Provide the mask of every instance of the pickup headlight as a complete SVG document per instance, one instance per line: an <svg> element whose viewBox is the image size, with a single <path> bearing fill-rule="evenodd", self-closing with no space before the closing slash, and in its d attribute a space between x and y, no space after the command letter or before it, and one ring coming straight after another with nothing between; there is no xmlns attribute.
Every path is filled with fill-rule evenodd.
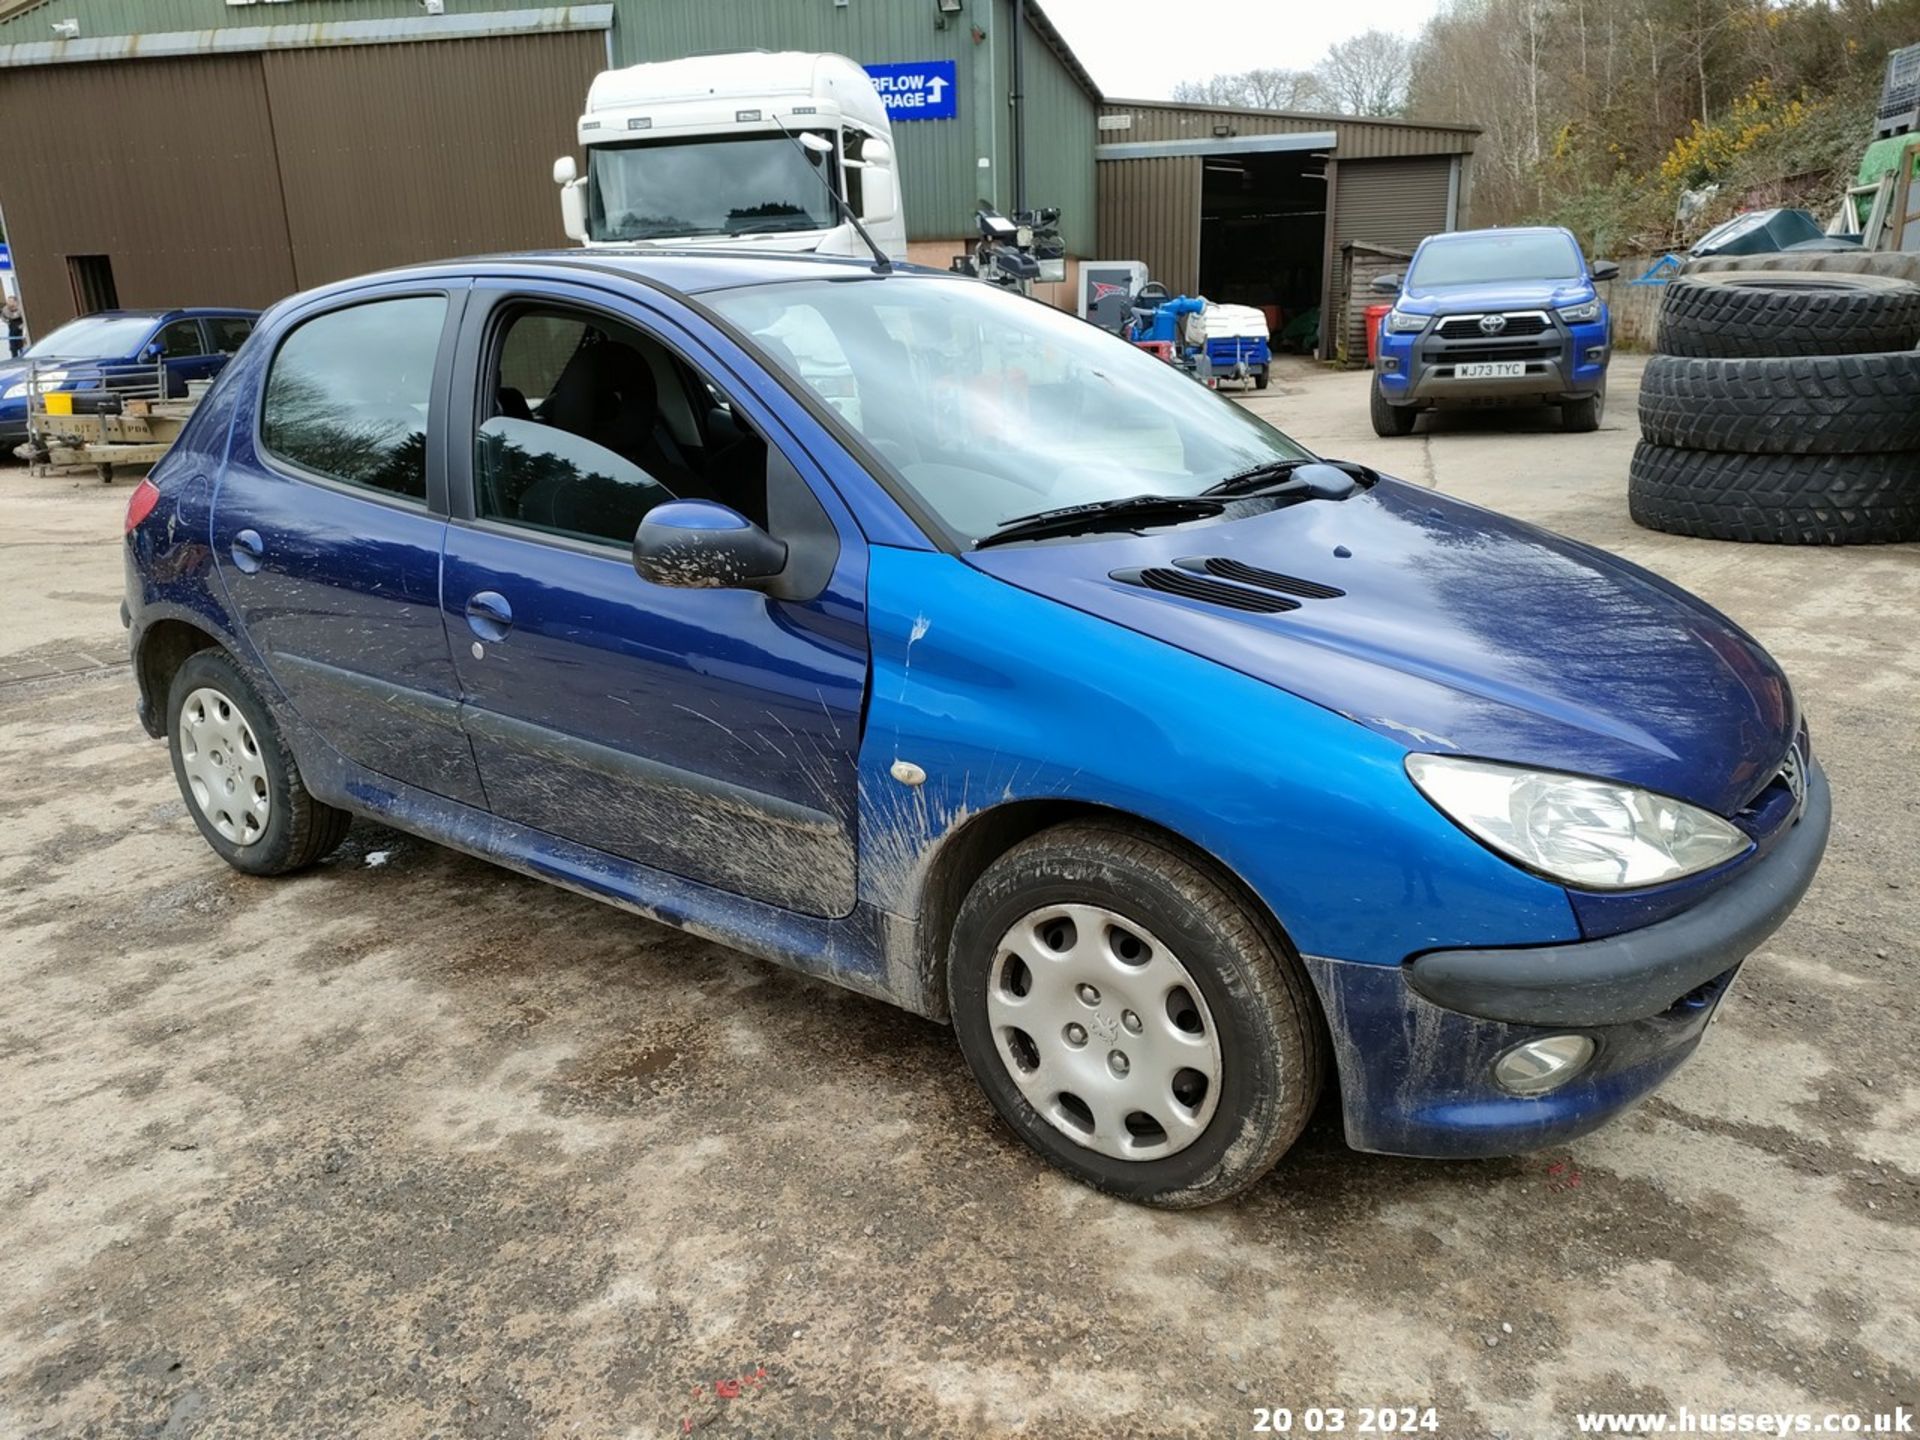
<svg viewBox="0 0 1920 1440"><path fill-rule="evenodd" d="M1401 312L1397 307L1389 311L1385 321L1385 329L1390 333L1412 333L1425 329L1432 317Z"/></svg>
<svg viewBox="0 0 1920 1440"><path fill-rule="evenodd" d="M1658 884L1708 869L1737 857L1750 843L1745 834L1715 814L1671 798L1631 786L1494 762L1433 754L1412 754L1405 761L1410 778L1431 803L1483 844L1521 865L1569 885L1592 890L1620 890Z"/></svg>
<svg viewBox="0 0 1920 1440"><path fill-rule="evenodd" d="M1590 323L1598 320L1601 312L1601 301L1596 300L1558 307L1559 316L1567 323Z"/></svg>

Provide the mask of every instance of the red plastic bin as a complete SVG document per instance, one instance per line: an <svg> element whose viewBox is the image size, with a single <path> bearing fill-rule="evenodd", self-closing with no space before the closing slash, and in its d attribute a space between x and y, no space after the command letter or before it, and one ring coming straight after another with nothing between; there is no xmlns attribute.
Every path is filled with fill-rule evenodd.
<svg viewBox="0 0 1920 1440"><path fill-rule="evenodd" d="M1378 304L1367 307L1365 312L1366 326L1366 346L1367 362L1370 368L1376 365L1381 328L1384 318L1392 308L1391 304Z"/></svg>

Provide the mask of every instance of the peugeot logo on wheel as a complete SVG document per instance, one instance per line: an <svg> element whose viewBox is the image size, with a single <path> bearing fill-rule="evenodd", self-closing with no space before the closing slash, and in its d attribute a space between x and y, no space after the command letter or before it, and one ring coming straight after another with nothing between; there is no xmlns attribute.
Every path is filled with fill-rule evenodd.
<svg viewBox="0 0 1920 1440"><path fill-rule="evenodd" d="M1489 314L1481 317L1478 323L1478 328L1485 334L1491 336L1503 332L1507 324L1506 316L1498 314Z"/></svg>

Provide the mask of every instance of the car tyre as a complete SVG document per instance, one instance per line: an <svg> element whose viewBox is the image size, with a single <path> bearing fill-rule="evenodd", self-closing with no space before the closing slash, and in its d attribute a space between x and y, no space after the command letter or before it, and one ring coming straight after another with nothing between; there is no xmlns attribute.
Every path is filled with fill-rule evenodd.
<svg viewBox="0 0 1920 1440"><path fill-rule="evenodd" d="M1654 356L1640 381L1639 414L1643 437L1658 444L1696 450L1751 454L1862 454L1920 450L1920 351L1824 357L1751 358L1694 358Z"/></svg>
<svg viewBox="0 0 1920 1440"><path fill-rule="evenodd" d="M1605 403L1605 388L1579 400L1563 402L1560 407L1562 431L1566 433L1589 433L1597 430L1604 415Z"/></svg>
<svg viewBox="0 0 1920 1440"><path fill-rule="evenodd" d="M1667 447L1642 441L1635 451L1629 474L1629 511L1635 522L1650 529L1700 538L1783 544L1880 544L1920 539L1920 452L1873 455L1732 455Z"/></svg>
<svg viewBox="0 0 1920 1440"><path fill-rule="evenodd" d="M190 813L209 846L237 871L264 876L287 874L312 866L340 845L350 827L352 815L315 799L303 785L295 759L273 717L239 667L221 650L202 650L186 658L167 690L168 741L175 777Z"/></svg>
<svg viewBox="0 0 1920 1440"><path fill-rule="evenodd" d="M1324 1070L1322 1024L1302 965L1276 927L1205 859L1158 832L1118 823L1071 822L1030 837L991 864L967 894L955 926L947 980L953 1022L965 1060L999 1114L1030 1147L1076 1178L1110 1194L1160 1207L1187 1208L1226 1199L1264 1176L1296 1139L1316 1104Z"/></svg>
<svg viewBox="0 0 1920 1440"><path fill-rule="evenodd" d="M1372 424L1376 435L1383 437L1405 436L1411 433L1417 420L1418 412L1414 406L1393 404L1385 398L1376 375L1370 390L1370 411Z"/></svg>
<svg viewBox="0 0 1920 1440"><path fill-rule="evenodd" d="M1856 354L1911 349L1920 339L1920 286L1891 276L1823 271L1736 270L1683 275L1667 284L1659 319L1655 350L1665 354L1697 358L1769 357Z"/></svg>

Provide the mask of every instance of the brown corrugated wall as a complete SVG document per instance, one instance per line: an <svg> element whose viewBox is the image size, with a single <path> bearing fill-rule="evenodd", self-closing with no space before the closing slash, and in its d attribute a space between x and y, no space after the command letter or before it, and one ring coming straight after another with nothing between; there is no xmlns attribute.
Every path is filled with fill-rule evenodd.
<svg viewBox="0 0 1920 1440"><path fill-rule="evenodd" d="M1221 127L1237 136L1334 131L1339 157L1356 159L1471 152L1478 131L1471 127L1432 125L1357 117L1273 112L1227 108L1210 109L1144 102L1110 101L1101 107L1102 117L1129 116L1127 128L1100 132L1101 142L1142 142L1211 138Z"/></svg>
<svg viewBox="0 0 1920 1440"><path fill-rule="evenodd" d="M1203 163L1197 155L1104 161L1098 165L1098 258L1141 260L1147 264L1150 275L1176 294L1198 292Z"/></svg>
<svg viewBox="0 0 1920 1440"><path fill-rule="evenodd" d="M1411 251L1427 235L1446 230L1452 156L1434 156L1353 161L1343 157L1337 167L1329 249L1332 257L1324 287L1333 312L1341 311L1349 298L1346 278L1341 272L1341 245L1356 241ZM1321 330L1328 343L1338 343L1343 333L1336 315L1329 315Z"/></svg>
<svg viewBox="0 0 1920 1440"><path fill-rule="evenodd" d="M386 266L490 251L566 245L551 168L556 156L575 152L574 127L589 83L605 65L605 37L597 31L468 40L276 51L262 54L298 284L304 287Z"/></svg>
<svg viewBox="0 0 1920 1440"><path fill-rule="evenodd" d="M76 314L65 257L80 254L108 255L120 304L130 308L204 304L263 306L302 288L377 268L458 254L564 244L550 164L573 149L578 107L593 76L605 66L605 36L587 32L9 69L0 90L0 192L31 331L41 336Z"/></svg>
<svg viewBox="0 0 1920 1440"><path fill-rule="evenodd" d="M67 255L107 254L121 305L266 304L296 287L279 197L268 103L257 56L218 57L10 69L0 79L0 193L30 330L42 336L77 313L68 278Z"/></svg>

